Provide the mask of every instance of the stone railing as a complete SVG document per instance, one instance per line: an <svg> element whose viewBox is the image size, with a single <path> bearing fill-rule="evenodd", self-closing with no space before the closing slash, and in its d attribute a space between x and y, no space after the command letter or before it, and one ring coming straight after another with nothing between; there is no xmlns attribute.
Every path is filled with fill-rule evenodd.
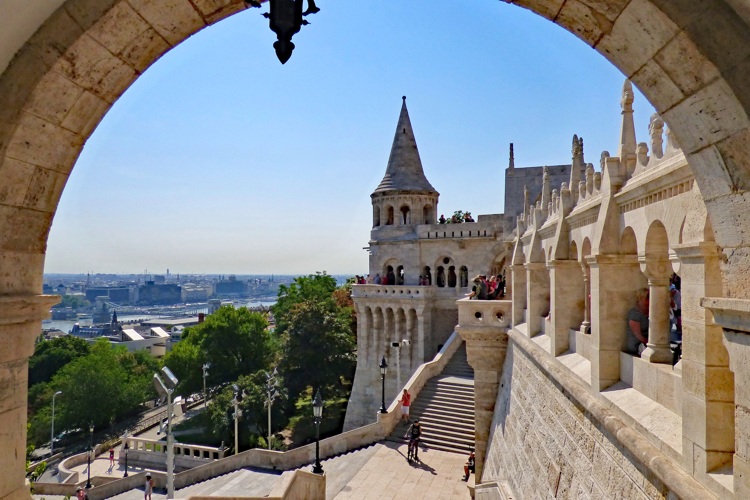
<svg viewBox="0 0 750 500"><path fill-rule="evenodd" d="M475 300L463 299L458 301L459 325L463 327L485 327L506 328L510 328L512 305L512 301L508 300Z"/></svg>
<svg viewBox="0 0 750 500"><path fill-rule="evenodd" d="M138 438L134 437L123 438L123 443L119 452L119 462L123 463L125 459L125 444L129 446L128 455L128 464L130 465L148 468L161 468L166 467L166 445L165 441ZM180 471L201 465L209 461L224 458L225 450L219 448L179 443L175 443L174 447L175 463L175 470Z"/></svg>
<svg viewBox="0 0 750 500"><path fill-rule="evenodd" d="M58 467L60 482L63 483L74 484L79 482L79 472L71 470L72 468L87 462L87 451L67 458L61 462ZM92 455L93 460L97 455L101 453L101 445L95 445Z"/></svg>
<svg viewBox="0 0 750 500"><path fill-rule="evenodd" d="M369 284L365 285L356 285L352 286L352 298L381 298L385 299L404 298L412 299L415 298L430 298L434 296L435 291L435 287L428 286L408 285L382 285Z"/></svg>

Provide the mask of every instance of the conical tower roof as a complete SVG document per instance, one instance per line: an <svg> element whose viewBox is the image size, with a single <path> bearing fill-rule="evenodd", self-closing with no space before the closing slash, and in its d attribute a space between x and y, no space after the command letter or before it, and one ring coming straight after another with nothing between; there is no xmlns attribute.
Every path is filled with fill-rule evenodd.
<svg viewBox="0 0 750 500"><path fill-rule="evenodd" d="M436 191L426 178L424 173L405 101L406 97L404 95L400 114L385 175L373 194L396 190L422 191L436 193Z"/></svg>

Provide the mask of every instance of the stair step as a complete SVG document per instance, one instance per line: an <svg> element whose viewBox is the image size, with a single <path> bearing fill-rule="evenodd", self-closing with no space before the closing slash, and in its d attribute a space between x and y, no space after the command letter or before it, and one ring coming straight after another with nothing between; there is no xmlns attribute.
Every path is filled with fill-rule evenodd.
<svg viewBox="0 0 750 500"><path fill-rule="evenodd" d="M437 396L428 400L422 400L415 402L412 406L413 408L424 409L430 406L443 406L460 410L473 411L475 406L471 400L461 400L445 397Z"/></svg>
<svg viewBox="0 0 750 500"><path fill-rule="evenodd" d="M455 396L461 398L468 398L473 400L474 394L474 390L460 390L453 387L427 387L420 391L419 397L424 399L425 395L430 396L436 394L444 395L449 396Z"/></svg>

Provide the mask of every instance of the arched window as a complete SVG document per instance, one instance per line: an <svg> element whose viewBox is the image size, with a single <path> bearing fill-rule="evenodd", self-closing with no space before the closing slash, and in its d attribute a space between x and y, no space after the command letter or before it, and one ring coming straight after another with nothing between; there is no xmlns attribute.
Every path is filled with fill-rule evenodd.
<svg viewBox="0 0 750 500"><path fill-rule="evenodd" d="M387 277L387 283L388 285L392 285L396 284L396 273L395 275L393 266L388 265L390 266L387 266L384 272L384 276Z"/></svg>
<svg viewBox="0 0 750 500"><path fill-rule="evenodd" d="M468 287L468 270L467 266L461 266L459 274L459 277L460 287L464 288Z"/></svg>
<svg viewBox="0 0 750 500"><path fill-rule="evenodd" d="M405 274L404 271L404 267L400 265L400 266L397 267L396 272L396 277L395 275L396 282L395 284L399 285L403 285L404 283Z"/></svg>
<svg viewBox="0 0 750 500"><path fill-rule="evenodd" d="M411 217L410 210L409 206L405 205L400 208L401 216L401 224L406 225L411 224Z"/></svg>
<svg viewBox="0 0 750 500"><path fill-rule="evenodd" d="M455 270L455 266L451 266L449 267L448 278L448 287L453 288L457 287L456 286L457 280L457 276Z"/></svg>
<svg viewBox="0 0 750 500"><path fill-rule="evenodd" d="M432 285L432 281L431 270L429 266L424 266L422 275L426 286L430 286Z"/></svg>
<svg viewBox="0 0 750 500"><path fill-rule="evenodd" d="M392 206L387 206L386 210L387 212L386 225L393 225L394 223L394 210Z"/></svg>
<svg viewBox="0 0 750 500"><path fill-rule="evenodd" d="M380 207L378 206L373 206L373 227L377 227L380 226L380 214Z"/></svg>
<svg viewBox="0 0 750 500"><path fill-rule="evenodd" d="M435 222L435 218L432 206L431 205L427 205L423 207L423 223L426 224L434 224Z"/></svg>
<svg viewBox="0 0 750 500"><path fill-rule="evenodd" d="M445 271L443 267L439 266L437 269L437 286L443 288L441 287L445 287Z"/></svg>

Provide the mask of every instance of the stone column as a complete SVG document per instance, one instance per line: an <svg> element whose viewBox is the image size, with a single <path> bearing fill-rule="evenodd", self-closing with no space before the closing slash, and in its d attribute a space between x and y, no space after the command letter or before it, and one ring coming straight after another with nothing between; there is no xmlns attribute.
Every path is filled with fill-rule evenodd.
<svg viewBox="0 0 750 500"><path fill-rule="evenodd" d="M522 264L511 265L511 290L512 288L511 298L513 306L512 309L512 327L525 322L526 304L527 297L526 284L526 270Z"/></svg>
<svg viewBox="0 0 750 500"><path fill-rule="evenodd" d="M556 356L568 350L570 330L578 326L581 320L584 297L584 287L581 281L581 274L580 263L573 260L552 260L548 264L550 279L550 307L551 315L549 332L551 355Z"/></svg>
<svg viewBox="0 0 750 500"><path fill-rule="evenodd" d="M49 308L60 300L59 296L39 295L5 295L0 298L0 382L0 450L0 468L3 472L0 484L0 498L16 499L29 498L29 491L25 483L25 470L27 415L28 359L33 353L35 339L41 334L41 320L49 317Z"/></svg>
<svg viewBox="0 0 750 500"><path fill-rule="evenodd" d="M683 342L682 347L682 399L683 457L685 470L693 470L698 477L725 464L731 463L734 450L734 377L729 367L729 355L723 344L723 329L711 320L711 316L700 304L701 298L721 296L721 274L719 270L719 252L714 243L702 243L698 245L677 245L673 247L680 261L680 275L682 279ZM689 454L684 450L693 450Z"/></svg>
<svg viewBox="0 0 750 500"><path fill-rule="evenodd" d="M640 357L653 363L671 363L673 358L669 343L669 333L671 326L669 316L670 310L669 277L672 270L670 262L665 260L646 260L645 264L641 261L641 268L648 279L649 295L649 334L647 346Z"/></svg>
<svg viewBox="0 0 750 500"><path fill-rule="evenodd" d="M636 255L596 255L585 257L590 269L592 341L590 348L591 374L591 385L593 390L597 391L607 388L620 380L620 355L625 343L627 313L635 305L635 291L645 285Z"/></svg>
<svg viewBox="0 0 750 500"><path fill-rule="evenodd" d="M584 289L584 318L581 324L580 331L583 333L588 333L591 325L591 307L590 298L591 294L590 277L590 269L585 263L580 265L583 273Z"/></svg>
<svg viewBox="0 0 750 500"><path fill-rule="evenodd" d="M498 327L471 326L467 327L459 325L455 329L466 343L468 362L474 370L475 442L476 466L476 483L480 484L495 406L508 343L507 329Z"/></svg>
<svg viewBox="0 0 750 500"><path fill-rule="evenodd" d="M550 290L549 283L549 273L545 264L541 263L527 263L525 266L527 273L527 312L526 316L527 328L527 332L531 338L542 331L542 322L549 311Z"/></svg>

